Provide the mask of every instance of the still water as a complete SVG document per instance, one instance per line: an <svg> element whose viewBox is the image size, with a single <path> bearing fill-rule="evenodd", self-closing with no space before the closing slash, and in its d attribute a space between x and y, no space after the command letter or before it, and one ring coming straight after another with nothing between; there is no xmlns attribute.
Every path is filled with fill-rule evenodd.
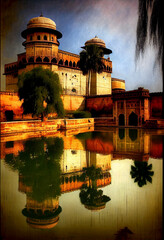
<svg viewBox="0 0 164 240"><path fill-rule="evenodd" d="M18 136L2 137L1 142L1 230L2 239L8 240L9 239L25 240L38 239L76 239L137 240L162 240L162 211L163 145L163 133L159 131L148 132L141 129L115 129L96 131L89 130L83 133L71 132L60 132L48 137L44 136L36 138L28 138L22 135Z"/></svg>

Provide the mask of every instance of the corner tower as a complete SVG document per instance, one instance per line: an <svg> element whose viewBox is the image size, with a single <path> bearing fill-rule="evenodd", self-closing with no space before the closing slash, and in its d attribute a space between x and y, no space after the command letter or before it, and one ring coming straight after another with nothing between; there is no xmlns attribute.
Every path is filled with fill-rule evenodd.
<svg viewBox="0 0 164 240"><path fill-rule="evenodd" d="M109 56L112 52L110 49L106 48L106 45L104 41L96 36L95 37L85 42L85 46L81 47L85 49L86 46L91 45L95 45L102 49L103 51L103 56L102 61L103 59L104 67L103 72L99 74L97 73L92 72L91 75L91 82L89 91L89 95L92 96L98 95L111 94L112 92L111 81L112 65L112 61L111 61ZM104 58L104 55L108 55L108 58ZM88 92L88 90L85 91Z"/></svg>
<svg viewBox="0 0 164 240"><path fill-rule="evenodd" d="M42 16L32 18L28 23L27 25L27 29L24 30L21 34L24 39L25 37L25 41L23 42L23 46L25 46L26 52L26 58L27 68L31 69L31 68L27 66L30 65L40 63L46 64L46 65L54 61L55 62L57 61L58 51L59 42L58 40L63 36L60 32L56 30L56 25L54 21L41 15Z"/></svg>

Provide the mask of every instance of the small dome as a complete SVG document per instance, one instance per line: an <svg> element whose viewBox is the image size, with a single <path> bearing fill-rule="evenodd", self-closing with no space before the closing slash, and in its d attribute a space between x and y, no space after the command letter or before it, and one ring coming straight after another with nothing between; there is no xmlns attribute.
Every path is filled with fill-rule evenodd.
<svg viewBox="0 0 164 240"><path fill-rule="evenodd" d="M28 33L29 34L35 32L39 32L45 30L43 31L54 33L57 37L59 40L62 36L62 32L61 34L57 29L56 31L56 23L52 20L49 18L43 17L41 14L39 17L35 17L30 20L27 25L27 29L26 29L21 33L22 37L26 39Z"/></svg>
<svg viewBox="0 0 164 240"><path fill-rule="evenodd" d="M95 37L85 42L85 46L87 46L91 44L94 44L100 46L104 48L106 48L105 42L101 39L96 36Z"/></svg>
<svg viewBox="0 0 164 240"><path fill-rule="evenodd" d="M41 16L39 17L35 17L31 19L27 25L28 30L30 28L35 28L40 27L52 29L56 30L56 23L52 20L48 18Z"/></svg>

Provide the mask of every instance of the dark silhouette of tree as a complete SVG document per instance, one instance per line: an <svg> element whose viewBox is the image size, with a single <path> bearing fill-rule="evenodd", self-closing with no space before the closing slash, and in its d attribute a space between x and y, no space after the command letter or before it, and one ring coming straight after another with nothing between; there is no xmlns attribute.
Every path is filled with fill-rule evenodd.
<svg viewBox="0 0 164 240"><path fill-rule="evenodd" d="M97 180L102 178L103 176L101 168L95 168L93 165L90 167L82 169L84 170L84 172L81 177L80 177L82 181L86 181L87 178L89 178L89 186L86 185L88 184L83 184L79 195L80 197L81 203L85 205L86 208L94 209L98 208L105 207L105 205L110 199L108 196L104 195L102 190L98 190L97 187L97 183L96 185Z"/></svg>
<svg viewBox="0 0 164 240"><path fill-rule="evenodd" d="M134 182L137 182L139 187L141 187L147 184L147 181L151 183L152 183L152 177L154 174L154 172L150 170L152 170L152 164L148 165L148 163L147 162L143 162L135 161L134 164L136 166L131 166L131 170L130 173L132 178L134 178Z"/></svg>
<svg viewBox="0 0 164 240"><path fill-rule="evenodd" d="M61 99L62 87L61 87L58 74L53 72L48 69L44 69L41 67L37 67L25 73L25 72L18 76L18 92L20 100L24 99L23 100L23 104L22 105L24 110L24 114L31 114L34 116L42 116L42 120L48 113L57 112L58 116L63 117L64 115L64 110L63 103Z"/></svg>
<svg viewBox="0 0 164 240"><path fill-rule="evenodd" d="M137 59L139 57L140 53L144 53L144 52L146 45L148 39L151 44L152 42L155 47L156 47L158 52L157 57L158 60L160 64L162 71L162 75L164 70L163 55L163 32L164 28L163 23L164 25L163 16L163 1L161 0L138 0L139 2L138 12L139 16L138 15L137 34L136 55ZM163 113L162 115L164 119L164 95L163 97ZM163 94L164 92L164 78L163 80Z"/></svg>
<svg viewBox="0 0 164 240"><path fill-rule="evenodd" d="M80 54L80 65L79 63L80 68L85 76L86 75L88 74L87 91L87 95L89 95L90 88L91 74L92 72L96 73L101 73L103 70L104 64L102 60L103 54L103 50L99 47L97 45L91 44L92 45L85 46L85 50L81 51Z"/></svg>
<svg viewBox="0 0 164 240"><path fill-rule="evenodd" d="M115 233L116 237L115 240L128 240L129 239L130 240L129 235L134 233L129 229L127 228L129 227L124 227L126 228L120 229L117 233L116 235Z"/></svg>
<svg viewBox="0 0 164 240"><path fill-rule="evenodd" d="M27 186L31 187L32 191L28 193L27 192L28 196L37 201L40 202L44 201L45 199L58 197L60 194L60 176L61 172L60 165L60 159L63 152L63 138L49 138L47 139L44 138L40 139L33 139L26 141L24 151L19 152L18 156L14 156L11 154L6 155L5 161L13 170L17 170L21 176L23 184Z"/></svg>

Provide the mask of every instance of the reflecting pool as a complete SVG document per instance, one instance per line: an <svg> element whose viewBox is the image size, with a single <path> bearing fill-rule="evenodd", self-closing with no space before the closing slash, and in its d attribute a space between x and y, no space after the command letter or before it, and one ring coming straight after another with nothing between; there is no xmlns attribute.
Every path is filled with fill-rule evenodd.
<svg viewBox="0 0 164 240"><path fill-rule="evenodd" d="M39 135L35 138L27 135L1 137L1 229L2 239L8 240L9 239L25 240L38 239L92 239L115 240L162 240L162 218L163 158L163 146L164 132L161 130L155 131L148 131L141 129L108 128L108 129L95 130L91 129L74 131L60 132L55 133L50 136L43 135Z"/></svg>

